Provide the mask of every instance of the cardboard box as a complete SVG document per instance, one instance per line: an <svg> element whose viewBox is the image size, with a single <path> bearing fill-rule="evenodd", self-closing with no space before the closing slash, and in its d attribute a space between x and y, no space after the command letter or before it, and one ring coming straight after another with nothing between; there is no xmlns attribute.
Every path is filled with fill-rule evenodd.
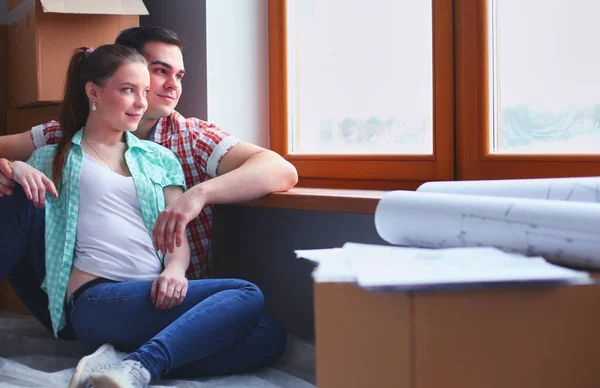
<svg viewBox="0 0 600 388"><path fill-rule="evenodd" d="M28 106L43 103L62 101L64 82L69 61L75 49L79 47L96 47L103 44L113 43L120 30L139 25L139 15L148 13L141 0L101 1L59 0L37 0L33 2L25 0L8 0L9 22L14 24L8 27L8 72L11 76L8 81L8 102L9 108ZM32 9L25 8L30 3L34 4Z"/></svg>
<svg viewBox="0 0 600 388"><path fill-rule="evenodd" d="M20 300L15 293L10 285L6 279L0 281L0 310L6 310L26 314L31 314L30 312Z"/></svg>
<svg viewBox="0 0 600 388"><path fill-rule="evenodd" d="M600 285L554 286L412 294L386 294L369 292L349 283L314 283L316 342L317 386L321 388L339 387L450 388L536 388L599 387L598 363L600 359Z"/></svg>
<svg viewBox="0 0 600 388"><path fill-rule="evenodd" d="M6 116L7 118L7 134L14 134L29 131L34 126L45 123L52 120L58 120L60 113L60 105L58 104L51 105L40 107L35 107L15 109L9 109Z"/></svg>

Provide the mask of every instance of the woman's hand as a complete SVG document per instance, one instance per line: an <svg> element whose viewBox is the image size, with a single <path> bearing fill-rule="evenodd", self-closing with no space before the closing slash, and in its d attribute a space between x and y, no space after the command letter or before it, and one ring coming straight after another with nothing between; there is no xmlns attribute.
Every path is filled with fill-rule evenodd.
<svg viewBox="0 0 600 388"><path fill-rule="evenodd" d="M12 195L12 189L15 183L12 179L12 170L7 159L3 158L0 158L0 198L4 196Z"/></svg>
<svg viewBox="0 0 600 388"><path fill-rule="evenodd" d="M169 310L177 306L181 305L187 293L188 285L188 281L185 276L185 272L175 269L166 268L161 274L152 284L151 293L151 300L158 310L163 311Z"/></svg>
<svg viewBox="0 0 600 388"><path fill-rule="evenodd" d="M26 163L21 161L15 161L12 165L12 179L21 185L28 199L33 201L35 207L44 207L46 192L47 191L56 198L59 197L53 182L41 172L30 166Z"/></svg>

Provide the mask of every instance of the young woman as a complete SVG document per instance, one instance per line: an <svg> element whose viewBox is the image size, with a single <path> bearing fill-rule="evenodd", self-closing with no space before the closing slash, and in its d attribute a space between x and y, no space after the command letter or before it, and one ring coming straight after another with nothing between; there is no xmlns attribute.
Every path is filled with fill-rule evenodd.
<svg viewBox="0 0 600 388"><path fill-rule="evenodd" d="M274 337L272 323L262 314L263 298L261 291L251 283L235 279L224 279L189 281L184 276L190 259L187 241L164 255L153 247L151 232L159 213L170 203L183 194L184 178L181 166L173 153L160 145L138 139L129 132L135 130L147 106L145 95L149 86L149 74L145 59L136 50L118 45L106 45L95 49L78 48L69 65L60 119L63 136L59 145L39 148L27 163L13 163L13 176L36 206L46 204L46 276L42 287L48 293L50 314L55 335L70 321L81 344L91 354L80 360L69 387L144 387L162 377L190 377L249 371L273 363L285 349L285 334ZM51 175L58 191L46 199L39 197L35 188L44 186ZM256 355L256 344L263 342L263 350ZM264 335L268 325L271 335Z"/></svg>

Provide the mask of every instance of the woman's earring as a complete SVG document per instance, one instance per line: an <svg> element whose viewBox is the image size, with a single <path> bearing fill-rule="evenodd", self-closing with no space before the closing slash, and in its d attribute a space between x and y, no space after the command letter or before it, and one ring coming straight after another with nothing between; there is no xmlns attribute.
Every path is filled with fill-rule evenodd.
<svg viewBox="0 0 600 388"><path fill-rule="evenodd" d="M97 107L96 109L96 103L94 100L92 107L92 111L96 111Z"/></svg>

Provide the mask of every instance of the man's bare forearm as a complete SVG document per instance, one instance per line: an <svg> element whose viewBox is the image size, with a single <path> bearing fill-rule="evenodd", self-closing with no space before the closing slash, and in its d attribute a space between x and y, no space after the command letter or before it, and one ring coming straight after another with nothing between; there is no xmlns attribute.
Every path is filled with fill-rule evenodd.
<svg viewBox="0 0 600 388"><path fill-rule="evenodd" d="M204 182L191 188L188 195L201 196L205 199L206 204L219 204L244 202L260 198L273 192L287 191L297 183L298 177L295 167L278 155L270 151L264 151L251 157L239 167L227 173Z"/></svg>
<svg viewBox="0 0 600 388"><path fill-rule="evenodd" d="M0 136L0 158L5 158L11 160L16 160L27 161L31 155L35 151L35 147L30 132L25 132L23 133L4 136Z"/></svg>

